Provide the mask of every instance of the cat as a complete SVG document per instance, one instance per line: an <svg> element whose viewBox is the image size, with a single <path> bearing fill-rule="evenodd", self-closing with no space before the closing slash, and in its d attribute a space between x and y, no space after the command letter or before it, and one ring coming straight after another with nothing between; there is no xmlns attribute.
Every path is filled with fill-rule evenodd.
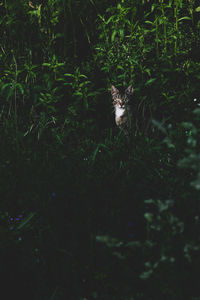
<svg viewBox="0 0 200 300"><path fill-rule="evenodd" d="M129 137L131 132L131 127L133 114L131 104L132 97L134 90L132 86L130 85L125 91L125 95L121 96L118 89L113 85L111 85L111 93L113 102L115 117L115 122L117 126L121 129L127 137Z"/></svg>

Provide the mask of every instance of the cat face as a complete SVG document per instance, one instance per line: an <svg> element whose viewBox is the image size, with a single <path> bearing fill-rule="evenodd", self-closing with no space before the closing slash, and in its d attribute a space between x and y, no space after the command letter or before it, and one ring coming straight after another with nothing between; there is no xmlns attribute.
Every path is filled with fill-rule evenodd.
<svg viewBox="0 0 200 300"><path fill-rule="evenodd" d="M125 93L122 97L119 92L119 91L116 87L112 85L111 88L111 93L113 101L113 106L116 108L125 108L126 104L128 104L133 94L133 88L134 87L130 86L125 90Z"/></svg>
<svg viewBox="0 0 200 300"><path fill-rule="evenodd" d="M119 90L112 85L111 88L111 92L113 103L114 108L115 112L115 121L117 126L125 128L126 127L128 127L130 122L129 122L131 117L130 114L130 107L129 102L131 98L133 93L133 89L132 86L130 86L125 90L125 94L122 96L120 95Z"/></svg>

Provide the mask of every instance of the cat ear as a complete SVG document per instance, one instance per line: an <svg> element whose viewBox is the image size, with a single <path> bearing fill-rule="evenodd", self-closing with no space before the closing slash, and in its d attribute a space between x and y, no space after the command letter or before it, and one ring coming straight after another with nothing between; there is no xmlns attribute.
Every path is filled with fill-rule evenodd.
<svg viewBox="0 0 200 300"><path fill-rule="evenodd" d="M133 87L130 85L125 91L126 94L130 96L132 96L132 95L134 91Z"/></svg>
<svg viewBox="0 0 200 300"><path fill-rule="evenodd" d="M116 99L117 95L119 95L119 90L117 88L116 89L114 85L111 85L111 94L114 99L115 97Z"/></svg>

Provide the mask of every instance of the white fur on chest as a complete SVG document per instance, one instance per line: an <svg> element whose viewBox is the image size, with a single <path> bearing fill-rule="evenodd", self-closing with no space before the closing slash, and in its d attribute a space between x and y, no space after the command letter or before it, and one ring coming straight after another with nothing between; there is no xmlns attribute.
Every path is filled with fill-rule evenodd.
<svg viewBox="0 0 200 300"><path fill-rule="evenodd" d="M119 107L115 107L115 117L118 118L119 118L124 115L125 111L125 108Z"/></svg>

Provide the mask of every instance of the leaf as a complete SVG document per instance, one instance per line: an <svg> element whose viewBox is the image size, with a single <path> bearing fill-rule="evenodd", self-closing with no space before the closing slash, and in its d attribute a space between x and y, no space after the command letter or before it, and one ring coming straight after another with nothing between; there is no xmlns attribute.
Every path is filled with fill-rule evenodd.
<svg viewBox="0 0 200 300"><path fill-rule="evenodd" d="M169 5L171 8L173 0L169 0Z"/></svg>
<svg viewBox="0 0 200 300"><path fill-rule="evenodd" d="M11 88L10 88L6 98L6 100L10 100L9 99L12 95L13 93L14 95L14 88L12 85Z"/></svg>
<svg viewBox="0 0 200 300"><path fill-rule="evenodd" d="M99 14L97 15L105 24L105 20L104 16L103 16Z"/></svg>
<svg viewBox="0 0 200 300"><path fill-rule="evenodd" d="M77 91L73 93L73 95L78 96L83 96L83 93L79 91Z"/></svg>
<svg viewBox="0 0 200 300"><path fill-rule="evenodd" d="M175 149L176 147L175 146L171 141L169 137L167 137L163 140L163 144L164 142L168 147L169 148Z"/></svg>
<svg viewBox="0 0 200 300"><path fill-rule="evenodd" d="M152 83L156 81L156 78L152 78L148 80L147 80L145 84L145 86L151 85Z"/></svg>
<svg viewBox="0 0 200 300"><path fill-rule="evenodd" d="M151 12L153 12L156 6L155 2L154 4L152 4L151 8Z"/></svg>
<svg viewBox="0 0 200 300"><path fill-rule="evenodd" d="M186 129L194 129L194 125L190 122L182 122L181 125Z"/></svg>
<svg viewBox="0 0 200 300"><path fill-rule="evenodd" d="M155 200L151 199L147 199L149 200L145 200L144 203L150 204L154 204L155 202Z"/></svg>
<svg viewBox="0 0 200 300"><path fill-rule="evenodd" d="M91 81L85 81L79 84L81 85L78 86L82 87L91 83Z"/></svg>
<svg viewBox="0 0 200 300"><path fill-rule="evenodd" d="M153 214L151 213L146 213L145 212L144 217L148 222L152 222L153 218Z"/></svg>
<svg viewBox="0 0 200 300"><path fill-rule="evenodd" d="M200 108L196 108L193 112L195 114L200 115Z"/></svg>
<svg viewBox="0 0 200 300"><path fill-rule="evenodd" d="M117 33L117 32L118 31L114 30L111 37L111 42L113 42Z"/></svg>
<svg viewBox="0 0 200 300"><path fill-rule="evenodd" d="M150 69L146 68L145 71L150 77L151 75L151 73Z"/></svg>
<svg viewBox="0 0 200 300"><path fill-rule="evenodd" d="M117 65L117 69L124 70L124 67L120 65Z"/></svg>
<svg viewBox="0 0 200 300"><path fill-rule="evenodd" d="M124 30L122 29L119 30L120 38L123 39L124 37Z"/></svg>
<svg viewBox="0 0 200 300"><path fill-rule="evenodd" d="M140 277L139 275L140 279L144 279L143 280L147 279L152 275L153 271L154 270L148 270L150 271L146 271L141 274L140 273Z"/></svg>
<svg viewBox="0 0 200 300"><path fill-rule="evenodd" d="M69 73L65 73L64 76L69 77L70 77L74 78L75 76L74 75Z"/></svg>
<svg viewBox="0 0 200 300"><path fill-rule="evenodd" d="M4 84L1 89L2 91L8 87L11 87L13 85L10 83L6 83L8 84Z"/></svg>
<svg viewBox="0 0 200 300"><path fill-rule="evenodd" d="M24 133L24 137L28 135L30 133L34 126L34 124L32 124L28 130Z"/></svg>
<svg viewBox="0 0 200 300"><path fill-rule="evenodd" d="M133 248L133 249L141 246L141 242L137 241L131 241L127 243L126 243L125 247L132 248Z"/></svg>
<svg viewBox="0 0 200 300"><path fill-rule="evenodd" d="M95 7L94 1L93 0L88 0L94 5Z"/></svg>
<svg viewBox="0 0 200 300"><path fill-rule="evenodd" d="M88 78L86 75L82 74L80 74L79 77Z"/></svg>
<svg viewBox="0 0 200 300"><path fill-rule="evenodd" d="M92 155L91 160L94 161L95 161L96 157L98 152L101 152L100 147L101 149L101 147L105 149L108 147L106 145L102 144L98 144L95 150Z"/></svg>
<svg viewBox="0 0 200 300"><path fill-rule="evenodd" d="M112 16L104 23L109 24L114 18L114 16Z"/></svg>
<svg viewBox="0 0 200 300"><path fill-rule="evenodd" d="M68 82L63 84L66 86L66 85L73 86L73 83L70 83Z"/></svg>
<svg viewBox="0 0 200 300"><path fill-rule="evenodd" d="M65 65L65 63L57 63L57 66L60 67Z"/></svg>
<svg viewBox="0 0 200 300"><path fill-rule="evenodd" d="M96 240L99 242L106 244L106 246L110 248L113 247L121 247L123 244L123 242L115 238L105 235L106 236L96 236Z"/></svg>
<svg viewBox="0 0 200 300"><path fill-rule="evenodd" d="M149 24L154 26L155 25L154 22L148 21L148 20L144 22L147 24Z"/></svg>
<svg viewBox="0 0 200 300"><path fill-rule="evenodd" d="M152 122L152 124L156 127L162 132L167 135L167 132L162 123L158 122L157 120L153 119Z"/></svg>
<svg viewBox="0 0 200 300"><path fill-rule="evenodd" d="M200 12L200 6L195 9L196 12Z"/></svg>
<svg viewBox="0 0 200 300"><path fill-rule="evenodd" d="M47 66L48 67L52 65L49 63L43 63L42 66Z"/></svg>
<svg viewBox="0 0 200 300"><path fill-rule="evenodd" d="M93 92L89 92L87 95L88 97L95 96L99 94L99 93L95 91Z"/></svg>
<svg viewBox="0 0 200 300"><path fill-rule="evenodd" d="M23 94L24 96L24 91L23 86L19 83L17 83L16 86L20 91L22 96Z"/></svg>
<svg viewBox="0 0 200 300"><path fill-rule="evenodd" d="M24 219L22 223L16 228L18 230L25 226L36 214L37 213L30 213L28 217Z"/></svg>
<svg viewBox="0 0 200 300"><path fill-rule="evenodd" d="M122 8L120 3L118 3L117 8L118 9L120 10Z"/></svg>
<svg viewBox="0 0 200 300"><path fill-rule="evenodd" d="M94 161L95 161L97 153L98 153L100 146L101 145L98 145L92 155L92 156L91 160Z"/></svg>
<svg viewBox="0 0 200 300"><path fill-rule="evenodd" d="M182 21L183 20L191 20L191 17L186 16L184 17L183 17L179 19L178 18L178 22Z"/></svg>

